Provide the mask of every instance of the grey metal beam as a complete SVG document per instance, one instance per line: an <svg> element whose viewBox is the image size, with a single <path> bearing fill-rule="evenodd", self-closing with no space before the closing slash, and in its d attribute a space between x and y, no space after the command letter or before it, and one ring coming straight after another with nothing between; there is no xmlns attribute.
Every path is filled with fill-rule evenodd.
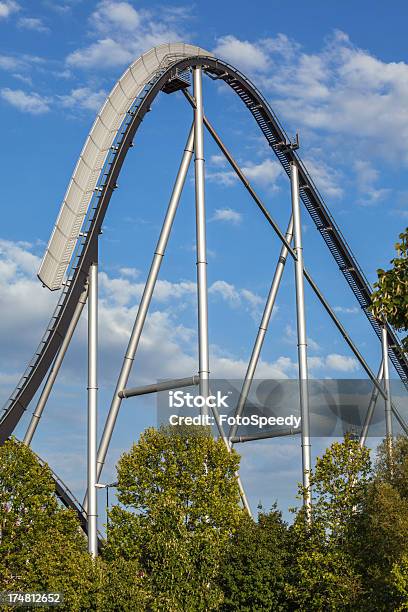
<svg viewBox="0 0 408 612"><path fill-rule="evenodd" d="M241 416L251 387L268 327L275 303L287 258L288 253L287 248L283 245L281 249L270 290L268 296L265 306L262 318L249 362L235 413L235 417ZM286 240L290 243L292 238L293 228L293 215L291 215L286 234ZM237 428L237 424L231 426L228 436L230 440L236 436Z"/></svg>
<svg viewBox="0 0 408 612"><path fill-rule="evenodd" d="M236 436L230 440L233 444L242 443L259 440L268 439L287 436L297 435L301 434L301 430L296 430L291 428L287 430L283 430L271 433L272 432L266 432L252 435L248 435Z"/></svg>
<svg viewBox="0 0 408 612"><path fill-rule="evenodd" d="M180 388L194 386L199 384L199 376L196 375L191 377L179 379L170 380L143 386L125 389L121 390L119 393L119 397L123 399L147 394L154 393Z"/></svg>
<svg viewBox="0 0 408 612"><path fill-rule="evenodd" d="M381 337L382 343L383 377L384 387L386 396L385 399L385 421L386 439L387 455L389 466L392 472L393 448L392 412L391 392L390 388L389 371L388 340L388 333L385 323L382 327L382 333Z"/></svg>
<svg viewBox="0 0 408 612"><path fill-rule="evenodd" d="M364 423L360 435L359 443L361 447L365 445L368 434L369 428L371 423L379 393L379 389L374 385L370 399ZM378 372L377 379L381 380L383 376L383 361L382 361Z"/></svg>
<svg viewBox="0 0 408 612"><path fill-rule="evenodd" d="M64 359L66 353L87 299L88 289L87 285L79 299L75 310L63 340L43 388L39 399L24 437L23 443L30 447L34 435L37 428L52 389Z"/></svg>
<svg viewBox="0 0 408 612"><path fill-rule="evenodd" d="M232 453L232 449L227 437L221 424L219 415L218 410L214 405L211 408L217 427L219 434L223 441L227 449L228 453ZM239 470L235 473L241 497L242 503L248 514L251 518L253 517L250 505L239 474Z"/></svg>
<svg viewBox="0 0 408 612"><path fill-rule="evenodd" d="M200 395L206 398L209 393L209 376L210 372L209 363L208 316L207 262L206 241L205 187L204 135L203 128L202 67L195 67L193 71L194 94L196 103L194 109L194 135L195 165L195 187L197 270L198 314L198 343L200 387ZM200 412L204 415L208 415L208 407L204 404Z"/></svg>
<svg viewBox="0 0 408 612"><path fill-rule="evenodd" d="M386 433L387 439L391 440L393 435L392 428L392 417L391 394L390 388L389 369L388 344L388 338L387 329L385 325L382 328L382 350L383 372L383 377L384 387L386 395L385 400L385 419Z"/></svg>
<svg viewBox="0 0 408 612"><path fill-rule="evenodd" d="M294 229L294 250L296 255L295 266L296 301L297 325L298 351L299 384L300 400L300 410L302 427L301 436L302 462L302 478L304 493L304 503L309 521L311 520L311 506L312 500L310 480L311 470L310 412L309 407L308 373L307 354L306 315L305 309L303 252L299 190L299 178L297 164L291 163L291 190L292 210Z"/></svg>
<svg viewBox="0 0 408 612"><path fill-rule="evenodd" d="M95 558L98 554L97 519L97 492L96 488L97 478L96 462L97 456L97 420L98 366L98 264L95 260L90 267L89 276L88 319L88 437L87 468L88 510L87 514L88 524L88 552Z"/></svg>

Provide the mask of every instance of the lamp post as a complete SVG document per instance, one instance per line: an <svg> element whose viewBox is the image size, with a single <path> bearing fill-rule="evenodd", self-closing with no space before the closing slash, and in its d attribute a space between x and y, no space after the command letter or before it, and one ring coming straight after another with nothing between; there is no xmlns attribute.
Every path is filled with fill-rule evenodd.
<svg viewBox="0 0 408 612"><path fill-rule="evenodd" d="M107 530L107 534L106 534L108 537L108 532L109 518L108 514L109 508L109 489L112 488L116 488L118 485L118 481L106 484L102 483L96 483L95 487L98 489L105 489L106 491L106 512Z"/></svg>

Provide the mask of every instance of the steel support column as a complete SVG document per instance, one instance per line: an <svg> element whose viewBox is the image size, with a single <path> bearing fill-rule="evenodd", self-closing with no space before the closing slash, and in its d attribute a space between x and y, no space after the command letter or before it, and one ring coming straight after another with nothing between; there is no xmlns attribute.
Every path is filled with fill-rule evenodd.
<svg viewBox="0 0 408 612"><path fill-rule="evenodd" d="M392 410L391 395L389 375L389 367L388 344L388 337L386 325L382 325L382 348L383 370L383 378L385 394L385 420L386 438L388 457L389 461L392 461L392 443L393 438L392 417Z"/></svg>
<svg viewBox="0 0 408 612"><path fill-rule="evenodd" d="M374 412L378 396L380 392L378 388L374 386L368 407L365 419L362 430L360 436L359 443L362 448L366 443L367 436ZM383 377L383 361L382 361L378 372L377 379L379 382Z"/></svg>
<svg viewBox="0 0 408 612"><path fill-rule="evenodd" d="M98 266L96 257L89 270L88 323L88 471L87 483L89 499L87 516L88 518L88 551L95 558L98 554L97 521L97 491L96 487L97 479L97 471L96 467L97 453L97 404L98 382L97 378L98 346Z"/></svg>
<svg viewBox="0 0 408 612"><path fill-rule="evenodd" d="M81 295L60 348L52 366L49 374L42 391L23 440L24 444L30 446L37 427L41 418L44 409L49 397L63 361L77 324L79 320L86 302L88 293L88 288L87 286Z"/></svg>
<svg viewBox="0 0 408 612"><path fill-rule="evenodd" d="M232 448L226 435L221 424L219 415L218 410L214 405L211 409L216 423L219 435L222 439L227 449L228 453L232 453ZM239 471L235 473L242 503L248 514L251 518L253 517L250 505L243 486L240 476Z"/></svg>
<svg viewBox="0 0 408 612"><path fill-rule="evenodd" d="M288 252L286 247L282 245L277 265L261 321L248 366L235 413L235 417L241 416L250 390L256 369L263 344L275 303L277 295L287 258ZM292 214L285 237L288 243L292 241L293 227L293 216ZM231 439L235 437L237 432L237 425L235 424L230 427L229 438L231 444Z"/></svg>
<svg viewBox="0 0 408 612"><path fill-rule="evenodd" d="M198 309L198 343L199 357L200 395L206 398L209 394L209 353L208 330L208 309L207 276L206 229L205 200L205 175L203 109L202 82L202 68L193 68L193 80L195 101L194 116L195 182L196 222L197 273ZM208 415L208 408L204 405L201 411L202 415Z"/></svg>
<svg viewBox="0 0 408 612"><path fill-rule="evenodd" d="M194 133L194 127L192 126L189 135L179 169L158 242L156 248L140 304L120 373L98 450L97 473L99 479L102 470L122 400L119 394L126 387L140 339L161 265L165 252L173 223L193 153ZM86 507L86 497L83 505Z"/></svg>
<svg viewBox="0 0 408 612"><path fill-rule="evenodd" d="M304 287L304 275L301 218L299 195L299 187L298 168L296 164L291 163L291 185L292 207L294 230L294 251L296 255L295 268L298 347L299 382L301 422L302 465L304 494L304 503L310 521L311 515L311 496L310 481L311 459L310 424L308 386L307 345Z"/></svg>

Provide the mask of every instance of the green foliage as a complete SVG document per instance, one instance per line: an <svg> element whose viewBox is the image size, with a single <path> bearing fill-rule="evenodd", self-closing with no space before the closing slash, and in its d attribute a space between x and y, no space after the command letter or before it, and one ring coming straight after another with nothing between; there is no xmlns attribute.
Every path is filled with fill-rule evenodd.
<svg viewBox="0 0 408 612"><path fill-rule="evenodd" d="M108 538L97 561L92 560L86 550L86 542L73 512L61 508L55 497L53 481L48 467L41 464L29 449L13 439L0 449L0 590L63 591L66 601L63 610L196 612L202 610L239 611L314 611L383 612L408 610L408 439L400 436L393 443L393 465L390 471L385 442L379 447L375 467L371 469L369 451L348 437L341 443L335 441L316 462L311 478L313 497L313 521L309 522L302 508L296 511L293 524L288 527L275 505L269 513L261 512L256 523L240 509L236 473L240 457L234 452L228 453L223 442L214 440L207 429L179 428L148 429L128 453L123 454L118 465L118 503L111 511Z"/></svg>
<svg viewBox="0 0 408 612"><path fill-rule="evenodd" d="M399 600L394 587L392 577L392 571L394 566L399 560L404 551L408 551L408 504L389 483L374 480L367 489L366 497L362 512L356 522L356 536L350 547L353 551L356 562L361 572L364 576L364 610L381 611L385 612L396 607Z"/></svg>
<svg viewBox="0 0 408 612"><path fill-rule="evenodd" d="M397 610L400 611L404 610L408 610L408 554L403 554L399 562L396 562L393 567L391 574L391 581L394 588L400 599L400 604Z"/></svg>
<svg viewBox="0 0 408 612"><path fill-rule="evenodd" d="M387 444L384 442L380 445L377 452L377 458L375 467L376 479L390 484L397 490L401 497L408 500L408 438L401 435L394 439L392 450L392 454L393 460L391 468L388 458Z"/></svg>
<svg viewBox="0 0 408 612"><path fill-rule="evenodd" d="M315 469L310 478L313 489L313 522L309 524L303 509L298 511L293 524L289 530L289 536L292 560L287 588L287 595L295 610L328 610L353 609L362 594L361 577L356 569L354 560L349 544L355 537L354 518L363 504L365 486L369 481L370 464L368 451L350 438L346 437L343 443L335 442L327 449L322 457L317 459ZM300 494L304 494L301 487Z"/></svg>
<svg viewBox="0 0 408 612"><path fill-rule="evenodd" d="M317 458L314 472L310 479L314 497L313 516L313 522L323 524L327 540L341 542L347 535L348 527L363 501L367 483L369 482L371 468L369 450L365 447L360 447L359 442L347 436L342 443L335 442L327 449L321 458Z"/></svg>
<svg viewBox="0 0 408 612"><path fill-rule="evenodd" d="M96 570L86 550L86 541L79 529L78 522L73 512L60 507L54 495L54 485L49 468L40 464L31 450L22 444L13 439L6 442L0 449L0 590L62 591L66 602L64 608L71 610L94 610Z"/></svg>
<svg viewBox="0 0 408 612"><path fill-rule="evenodd" d="M239 506L239 491L235 474L240 461L235 451L229 454L222 440L215 441L208 430L202 427L185 429L173 428L147 429L128 453L123 454L118 464L118 498L121 505L115 506L110 513L110 523L107 546L104 555L108 563L119 559L133 563L141 579L141 587L152 596L149 605L151 610L206 610L217 609L223 597L218 581L221 564L232 537L241 522L243 513Z"/></svg>
<svg viewBox="0 0 408 612"><path fill-rule="evenodd" d="M288 609L286 602L285 589L286 576L290 560L288 553L287 526L282 520L281 514L275 507L268 513L260 513L257 523L246 516L234 536L231 547L224 563L221 574L221 584L225 598L220 610L233 611L272 610L278 612Z"/></svg>
<svg viewBox="0 0 408 612"><path fill-rule="evenodd" d="M382 443L378 449L373 478L366 488L362 511L356 521L353 553L361 571L364 575L364 595L365 609L374 611L396 609L402 600L395 583L395 573L399 569L402 573L404 566L400 561L408 552L408 440L401 436L394 441L392 450L393 462L391 472L389 464L386 441Z"/></svg>
<svg viewBox="0 0 408 612"><path fill-rule="evenodd" d="M392 268L386 271L381 269L377 270L378 280L374 286L375 290L372 295L372 305L371 309L375 317L381 320L385 319L394 327L400 331L408 331L408 228L398 236L400 240L395 246L398 256L391 260ZM408 335L403 341L405 350L408 350Z"/></svg>

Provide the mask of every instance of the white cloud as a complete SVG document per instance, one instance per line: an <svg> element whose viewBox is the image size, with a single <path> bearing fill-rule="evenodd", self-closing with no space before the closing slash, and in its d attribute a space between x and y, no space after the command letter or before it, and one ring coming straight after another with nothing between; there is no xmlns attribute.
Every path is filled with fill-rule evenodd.
<svg viewBox="0 0 408 612"><path fill-rule="evenodd" d="M235 172L231 170L210 171L211 170L206 172L206 179L211 182L221 185L225 187L229 187L235 185L237 181L237 176Z"/></svg>
<svg viewBox="0 0 408 612"><path fill-rule="evenodd" d="M244 307L255 321L259 322L263 306L265 302L264 298L245 288L240 289L229 283L223 280L217 280L208 288L209 295L218 295L233 308Z"/></svg>
<svg viewBox="0 0 408 612"><path fill-rule="evenodd" d="M225 208L221 209L216 209L214 214L211 220L218 221L223 221L228 222L234 225L239 225L242 221L242 214L230 208Z"/></svg>
<svg viewBox="0 0 408 612"><path fill-rule="evenodd" d="M259 185L274 190L278 189L276 183L279 177L282 173L282 166L277 162L268 158L258 163L250 162L245 163L242 167L242 170L247 179ZM230 170L210 171L207 172L206 177L209 181L228 187L235 185L238 177L234 171Z"/></svg>
<svg viewBox="0 0 408 612"><path fill-rule="evenodd" d="M110 32L112 28L118 28L122 30L133 31L140 26L141 21L141 17L132 5L127 2L117 2L110 0L104 0L99 3L96 10L93 14L92 19L96 28L102 32Z"/></svg>
<svg viewBox="0 0 408 612"><path fill-rule="evenodd" d="M298 44L281 35L272 39L244 40L228 35L219 40L214 52L221 54L242 70L257 71L257 81L272 100L273 108L296 129L320 130L329 137L346 138L350 150L355 151L350 143L375 143L375 154L391 159L401 157L408 164L408 63L403 61L395 62L384 61L353 44L344 32L335 31L319 51L312 53L305 53ZM376 198L383 198L386 194L380 191Z"/></svg>
<svg viewBox="0 0 408 612"><path fill-rule="evenodd" d="M40 18L28 17L21 17L18 21L18 27L28 30L36 31L40 33L44 33L49 32L49 29L43 22Z"/></svg>
<svg viewBox="0 0 408 612"><path fill-rule="evenodd" d="M377 204L386 198L390 194L390 189L386 188L377 188L376 184L380 176L378 170L375 169L369 160L356 160L354 163L354 168L356 176L356 181L357 187L361 195L360 204L368 206Z"/></svg>
<svg viewBox="0 0 408 612"><path fill-rule="evenodd" d="M136 278L140 275L140 271L138 269L131 267L124 267L120 268L119 273L123 276L129 277L132 278Z"/></svg>
<svg viewBox="0 0 408 612"><path fill-rule="evenodd" d="M340 186L341 178L339 171L331 167L324 160L310 157L304 159L305 166L317 187L324 195L334 198L341 198L343 195L343 190Z"/></svg>
<svg viewBox="0 0 408 612"><path fill-rule="evenodd" d="M344 314L356 314L361 310L357 307L348 307L336 306L332 309L336 312Z"/></svg>
<svg viewBox="0 0 408 612"><path fill-rule="evenodd" d="M330 354L326 357L326 365L328 368L342 372L352 372L358 370L359 366L355 358L334 353Z"/></svg>
<svg viewBox="0 0 408 612"><path fill-rule="evenodd" d="M257 44L246 41L241 41L231 34L218 39L217 44L213 52L215 55L227 60L244 71L261 71L266 69L268 65L268 57L262 48Z"/></svg>
<svg viewBox="0 0 408 612"><path fill-rule="evenodd" d="M275 187L278 178L282 172L282 166L276 161L270 159L266 159L259 163L260 164L250 163L246 164L242 169L247 178L254 181L254 182L266 187Z"/></svg>
<svg viewBox="0 0 408 612"><path fill-rule="evenodd" d="M218 280L213 283L209 288L209 294L217 294L221 296L224 300L235 306L237 306L240 302L240 297L239 293L233 285L222 280Z"/></svg>
<svg viewBox="0 0 408 612"><path fill-rule="evenodd" d="M7 102L22 112L26 112L34 115L38 115L46 113L50 110L49 102L50 102L49 98L44 97L37 93L33 92L27 93L19 89L4 88L0 90L0 96Z"/></svg>
<svg viewBox="0 0 408 612"><path fill-rule="evenodd" d="M359 369L359 365L356 359L352 357L334 353L326 355L325 357L315 357L317 356L308 357L308 365L311 370L317 370L315 369L334 371L345 373L350 373Z"/></svg>
<svg viewBox="0 0 408 612"><path fill-rule="evenodd" d="M114 67L126 64L131 62L133 58L133 54L121 44L110 38L105 38L93 43L87 47L73 52L68 56L67 61L68 66L85 68L100 67L98 68Z"/></svg>
<svg viewBox="0 0 408 612"><path fill-rule="evenodd" d="M3 18L8 18L11 14L19 11L21 7L18 3L13 0L3 0L5 1L0 1L0 19Z"/></svg>
<svg viewBox="0 0 408 612"><path fill-rule="evenodd" d="M17 58L12 56L0 55L0 68L7 71L19 69L20 68L22 64L21 60Z"/></svg>
<svg viewBox="0 0 408 612"><path fill-rule="evenodd" d="M97 39L86 47L75 50L66 59L68 66L86 69L93 68L102 69L126 65L130 63L146 50L161 43L175 40L179 40L183 37L180 28L183 21L182 15L177 22L178 29L174 29L174 21L168 10L156 14L146 11L137 11L129 2L119 2L112 0L101 0L90 17L89 21L91 25L90 36Z"/></svg>
<svg viewBox="0 0 408 612"><path fill-rule="evenodd" d="M224 155L220 154L215 154L210 156L210 164L217 166L225 166L226 164L226 159Z"/></svg>
<svg viewBox="0 0 408 612"><path fill-rule="evenodd" d="M18 73L14 73L12 74L13 78L14 78L22 82L27 85L32 86L33 83L31 78L30 76Z"/></svg>
<svg viewBox="0 0 408 612"><path fill-rule="evenodd" d="M276 93L279 97L275 104L279 112L285 117L312 129L322 129L328 133L345 134L349 140L354 138L375 140L378 151L387 157L403 153L408 162L408 148L406 144L408 135L408 64L401 62L385 62L352 44L347 36L341 32L336 32L319 54L299 53L287 62L283 61L271 75L265 80L265 84L271 93Z"/></svg>
<svg viewBox="0 0 408 612"><path fill-rule="evenodd" d="M88 87L79 87L71 90L70 94L62 96L58 96L63 107L76 109L81 108L93 111L99 111L107 96L107 93L103 90L93 91Z"/></svg>

